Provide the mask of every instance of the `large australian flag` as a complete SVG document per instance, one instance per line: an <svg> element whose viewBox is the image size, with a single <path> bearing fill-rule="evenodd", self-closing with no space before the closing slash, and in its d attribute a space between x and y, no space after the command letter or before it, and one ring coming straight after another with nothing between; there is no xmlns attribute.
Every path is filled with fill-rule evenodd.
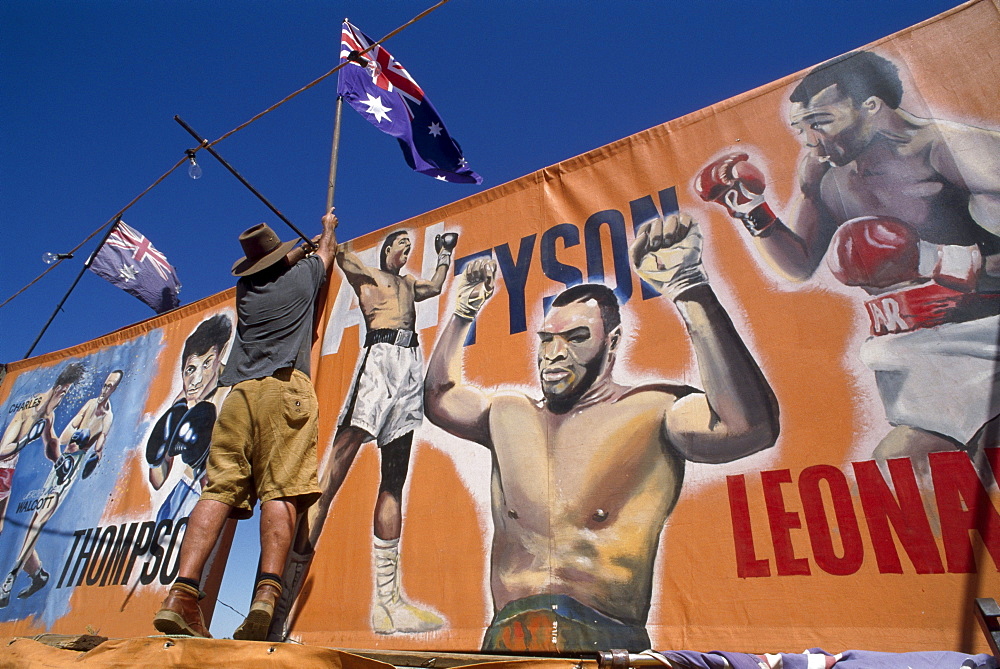
<svg viewBox="0 0 1000 669"><path fill-rule="evenodd" d="M342 29L341 63L347 63L339 72L338 93L357 111L380 130L397 138L407 162L412 169L443 181L482 184L482 178L468 167L459 145L449 134L437 112L420 87L402 65L379 45L359 56L373 41L349 22L344 21Z"/></svg>
<svg viewBox="0 0 1000 669"><path fill-rule="evenodd" d="M178 294L181 287L176 273L163 254L156 249L144 235L119 220L104 243L97 249L90 260L89 269L111 283L138 298L159 314L179 306Z"/></svg>

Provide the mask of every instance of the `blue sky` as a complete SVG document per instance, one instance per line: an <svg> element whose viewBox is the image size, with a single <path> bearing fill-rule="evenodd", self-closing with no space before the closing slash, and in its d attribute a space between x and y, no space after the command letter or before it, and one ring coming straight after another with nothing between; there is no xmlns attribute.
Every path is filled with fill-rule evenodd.
<svg viewBox="0 0 1000 669"><path fill-rule="evenodd" d="M793 0L652 2L453 0L385 44L424 88L483 181L482 187L442 183L409 170L395 142L345 107L336 203L342 240L352 238L489 188L782 77L902 29L956 6L955 0ZM327 71L338 62L340 21L346 16L373 38L381 37L434 3L401 1L255 2L13 0L0 4L0 229L6 241L0 284L1 302L42 272L41 253L67 251L101 225L175 163L196 142L171 119L176 114L213 140ZM240 255L238 232L267 220L286 239L293 234L213 159L201 152L204 177L193 182L181 168L126 213L123 220L147 235L178 269L185 304L232 286L231 265ZM316 234L325 203L336 83L333 76L215 147L304 232ZM38 354L80 343L153 315L141 302L88 272L34 352ZM0 310L0 363L22 358L97 240ZM245 611L253 566L228 574L221 599ZM234 550L256 551L256 524L243 522ZM240 619L221 606L212 633L228 637Z"/></svg>

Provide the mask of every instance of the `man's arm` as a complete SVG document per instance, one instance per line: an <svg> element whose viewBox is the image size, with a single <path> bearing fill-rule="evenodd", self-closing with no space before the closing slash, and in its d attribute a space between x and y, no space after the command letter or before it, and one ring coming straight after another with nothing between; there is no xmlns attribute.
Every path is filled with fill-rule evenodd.
<svg viewBox="0 0 1000 669"><path fill-rule="evenodd" d="M59 442L62 444L67 444L71 441L73 433L82 426L82 422L90 405L95 400L88 400L73 418L69 422L59 436Z"/></svg>
<svg viewBox="0 0 1000 669"><path fill-rule="evenodd" d="M461 279L455 313L451 316L434 348L429 361L424 383L425 414L433 424L456 436L489 446L490 442L489 425L490 397L480 389L465 382L462 371L464 342L479 310L494 291L496 266L492 260L476 260L467 266Z"/></svg>
<svg viewBox="0 0 1000 669"><path fill-rule="evenodd" d="M430 280L416 279L414 285L414 297L417 302L439 295L441 292L448 273L449 264L438 264Z"/></svg>
<svg viewBox="0 0 1000 669"><path fill-rule="evenodd" d="M63 435L56 436L54 425L54 417L53 413L45 414L46 425L41 437L44 445L44 452L46 457L52 462L56 462L62 454L62 444L68 443L69 439L63 440ZM82 419L82 417L89 403L85 403L83 408L82 408L63 432L72 435L70 428L73 422L79 423Z"/></svg>
<svg viewBox="0 0 1000 669"><path fill-rule="evenodd" d="M24 410L16 412L5 430L0 445L0 459L8 457L14 453L17 449L18 443L18 438L24 418L25 411Z"/></svg>
<svg viewBox="0 0 1000 669"><path fill-rule="evenodd" d="M730 154L714 161L701 170L695 181L695 189L705 202L712 201L726 207L731 217L742 221L748 232L754 237L755 245L770 265L782 275L793 281L804 281L811 277L821 262L837 226L836 221L823 201L821 193L823 181L829 171L829 164L819 160L812 151L803 151L798 166L798 189L790 205L791 214L786 224L773 213L765 198L766 183L763 173L751 163L748 154Z"/></svg>
<svg viewBox="0 0 1000 669"><path fill-rule="evenodd" d="M695 222L688 215L680 214L646 223L638 230L631 252L636 271L660 292L673 300L691 337L705 393L689 395L676 401L664 414L664 433L670 444L687 459L699 462L718 463L731 461L770 447L776 442L779 430L777 402L770 387L711 288L701 266L701 237Z"/></svg>
<svg viewBox="0 0 1000 669"><path fill-rule="evenodd" d="M103 455L103 449L109 432L112 426L114 418L113 412L109 409L105 414L102 423L101 432L93 446L95 452L99 460Z"/></svg>
<svg viewBox="0 0 1000 669"><path fill-rule="evenodd" d="M325 269L329 269L337 252L337 245L335 232L338 222L336 217L331 211L322 218L323 232L311 239L313 246L303 244L291 250L286 256L287 264L293 265L304 258L308 253L315 250L316 255L323 261Z"/></svg>
<svg viewBox="0 0 1000 669"><path fill-rule="evenodd" d="M50 448L50 444L46 440L46 457L53 461L57 460L62 453L64 447L74 442L74 436L79 440L76 443L75 448L85 447L87 438L81 439L77 433L82 427L85 419L89 412L96 408L97 399L89 399L69 422L60 434L56 442L54 450Z"/></svg>
<svg viewBox="0 0 1000 669"><path fill-rule="evenodd" d="M316 255L320 257L324 264L324 268L328 271L331 266L337 253L338 246L335 231L338 224L338 220L331 209L322 219L323 231L320 237Z"/></svg>
<svg viewBox="0 0 1000 669"><path fill-rule="evenodd" d="M148 472L148 479L154 490L159 490L164 484L169 473L173 460L172 456L166 456L163 461L154 465L150 465Z"/></svg>
<svg viewBox="0 0 1000 669"><path fill-rule="evenodd" d="M438 254L435 271L430 280L417 279L414 286L415 301L421 301L440 294L449 270L453 251L457 244L458 238L458 233L446 233L435 236L435 249Z"/></svg>

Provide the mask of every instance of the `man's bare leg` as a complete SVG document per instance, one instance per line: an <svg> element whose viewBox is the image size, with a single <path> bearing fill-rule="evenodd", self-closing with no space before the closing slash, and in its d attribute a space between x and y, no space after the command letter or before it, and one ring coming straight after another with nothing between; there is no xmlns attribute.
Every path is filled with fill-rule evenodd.
<svg viewBox="0 0 1000 669"><path fill-rule="evenodd" d="M906 426L896 426L885 436L873 452L873 456L889 481L889 475L886 465L886 460L898 458L909 458L917 479L926 513L935 532L940 532L928 455L935 452L965 450L963 446L945 437L917 428Z"/></svg>
<svg viewBox="0 0 1000 669"><path fill-rule="evenodd" d="M319 500L300 518L291 551L285 564L279 569L282 574L282 592L275 606L268 640L284 641L293 620L292 607L304 584L331 505L359 451L362 444L372 438L365 430L351 426L344 426L338 429L330 449L325 453L319 469L319 478L321 493Z"/></svg>
<svg viewBox="0 0 1000 669"><path fill-rule="evenodd" d="M177 577L160 609L154 617L153 624L163 634L183 634L211 638L198 602L201 596L200 584L204 568L233 509L230 505L216 500L200 499L191 513L180 551Z"/></svg>
<svg viewBox="0 0 1000 669"><path fill-rule="evenodd" d="M401 537L402 515L402 494L408 472L408 467L412 444L413 432L409 433L391 442L380 449L380 486L374 512L373 527L375 536L384 540L397 540Z"/></svg>
<svg viewBox="0 0 1000 669"><path fill-rule="evenodd" d="M253 598L248 615L241 625L234 631L233 638L239 640L250 640L261 641L266 639L277 603L282 593L281 573L284 569L294 535L297 516L296 499L285 498L269 500L261 504L260 536L261 552L258 575L255 584Z"/></svg>
<svg viewBox="0 0 1000 669"><path fill-rule="evenodd" d="M49 579L49 574L41 570L41 562L34 548L40 536L45 523L52 517L58 505L54 504L49 508L34 512L29 522L27 531L20 550L12 568L0 585L0 608L8 605L14 582L18 571L23 569L31 578L31 583L17 595L20 600L29 597L45 586Z"/></svg>
<svg viewBox="0 0 1000 669"><path fill-rule="evenodd" d="M230 506L220 501L203 499L198 501L190 516L180 552L178 577L196 581L200 583L205 565L213 549L232 510Z"/></svg>
<svg viewBox="0 0 1000 669"><path fill-rule="evenodd" d="M322 493L317 503L310 508L298 530L294 550L299 553L310 553L314 551L332 503L359 451L362 444L372 438L365 430L351 426L344 426L339 429L329 451L325 455L320 467L319 477Z"/></svg>
<svg viewBox="0 0 1000 669"><path fill-rule="evenodd" d="M29 521L28 528L20 550L15 562L13 571L22 568L28 573L34 573L37 569L31 569L30 561L36 566L40 566L34 549L45 525L53 515L58 505L54 504L48 508L34 513Z"/></svg>
<svg viewBox="0 0 1000 669"><path fill-rule="evenodd" d="M261 572L279 574L284 568L289 550L291 546L297 517L297 508L294 500L284 499L275 499L262 503L261 508L260 533L261 551Z"/></svg>
<svg viewBox="0 0 1000 669"><path fill-rule="evenodd" d="M986 422L967 444L967 449L980 478L987 490L994 489L1000 482L995 477L985 451L989 448L1000 448L1000 415Z"/></svg>
<svg viewBox="0 0 1000 669"><path fill-rule="evenodd" d="M42 563L36 550L32 550L27 559L21 569L26 573L35 575L42 566Z"/></svg>
<svg viewBox="0 0 1000 669"><path fill-rule="evenodd" d="M399 541L402 523L402 494L407 475L412 443L413 433L410 432L381 447L381 482L374 515L375 602L372 611L372 629L380 634L428 632L440 629L444 623L443 619L434 612L409 604L401 594L399 563Z"/></svg>

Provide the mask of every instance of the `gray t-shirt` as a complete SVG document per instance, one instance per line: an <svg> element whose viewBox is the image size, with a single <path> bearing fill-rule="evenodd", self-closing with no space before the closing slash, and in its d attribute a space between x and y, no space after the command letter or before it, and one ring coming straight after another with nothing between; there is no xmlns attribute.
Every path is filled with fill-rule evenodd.
<svg viewBox="0 0 1000 669"><path fill-rule="evenodd" d="M293 367L309 375L315 303L319 288L325 281L326 273L323 261L317 256L308 256L289 268L280 264L238 280L236 298L238 323L231 353L219 381L221 385L230 386L245 380L269 376L281 368Z"/></svg>

